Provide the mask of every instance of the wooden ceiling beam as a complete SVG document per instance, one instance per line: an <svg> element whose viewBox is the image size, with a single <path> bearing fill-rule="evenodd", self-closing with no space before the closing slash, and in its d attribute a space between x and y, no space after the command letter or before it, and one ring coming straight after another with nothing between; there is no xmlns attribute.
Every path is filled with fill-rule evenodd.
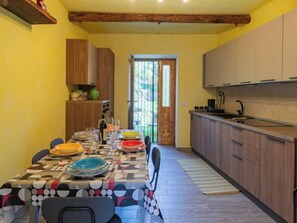
<svg viewBox="0 0 297 223"><path fill-rule="evenodd" d="M225 15L218 14L214 15L208 14L164 14L130 13L115 13L93 12L83 12L73 11L68 14L69 21L74 22L150 22L155 23L153 22L160 23L211 23L238 24L247 24L251 21L250 15L242 14L244 15L233 15L223 14Z"/></svg>

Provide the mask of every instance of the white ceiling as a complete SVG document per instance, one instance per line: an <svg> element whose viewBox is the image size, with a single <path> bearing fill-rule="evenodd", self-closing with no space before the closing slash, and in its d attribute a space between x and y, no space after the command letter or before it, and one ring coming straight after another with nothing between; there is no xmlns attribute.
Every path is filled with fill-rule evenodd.
<svg viewBox="0 0 297 223"><path fill-rule="evenodd" d="M159 2L158 0L60 0L69 11L82 11L105 12L140 13L164 13L187 14L249 14L256 9L272 0L188 0L188 2L184 2L183 0L163 0L163 2ZM200 24L178 23L161 23L161 24L145 22L132 23L92 22L85 22L77 25L80 26L90 33L145 33L190 34L215 34L225 31L234 27L234 24Z"/></svg>

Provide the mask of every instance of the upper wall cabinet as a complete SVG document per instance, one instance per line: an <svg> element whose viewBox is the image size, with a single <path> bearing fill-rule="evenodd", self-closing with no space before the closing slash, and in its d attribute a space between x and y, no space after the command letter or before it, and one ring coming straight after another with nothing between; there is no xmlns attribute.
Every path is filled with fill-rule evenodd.
<svg viewBox="0 0 297 223"><path fill-rule="evenodd" d="M297 62L296 64L297 58L297 23L296 25L297 17L297 10L296 10L284 15L284 26L283 47L283 80L286 81L290 81L297 80Z"/></svg>
<svg viewBox="0 0 297 223"><path fill-rule="evenodd" d="M255 83L256 78L255 75L255 58L256 50L255 41L256 33L254 32L250 32L242 36L237 39L237 83L241 85Z"/></svg>
<svg viewBox="0 0 297 223"><path fill-rule="evenodd" d="M66 84L89 85L96 85L97 65L97 51L96 47L91 44L88 40L82 39L84 40L72 39L67 39L66 42Z"/></svg>
<svg viewBox="0 0 297 223"><path fill-rule="evenodd" d="M282 17L280 17L260 27L255 30L256 34L256 82L262 83L278 81L282 81Z"/></svg>
<svg viewBox="0 0 297 223"><path fill-rule="evenodd" d="M217 82L218 74L218 67L219 51L217 50L213 50L204 55L204 87L217 87L218 85L218 80Z"/></svg>
<svg viewBox="0 0 297 223"><path fill-rule="evenodd" d="M236 40L227 43L221 46L217 49L218 51L219 56L218 63L218 85L221 86L228 86L236 84L236 63L237 59L236 52L237 46L237 42Z"/></svg>

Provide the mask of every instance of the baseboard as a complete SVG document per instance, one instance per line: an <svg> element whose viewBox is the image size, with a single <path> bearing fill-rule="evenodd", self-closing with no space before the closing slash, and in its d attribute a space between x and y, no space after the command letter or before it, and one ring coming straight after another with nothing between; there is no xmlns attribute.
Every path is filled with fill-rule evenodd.
<svg viewBox="0 0 297 223"><path fill-rule="evenodd" d="M177 151L187 152L188 153L192 153L192 148L188 147L176 147Z"/></svg>

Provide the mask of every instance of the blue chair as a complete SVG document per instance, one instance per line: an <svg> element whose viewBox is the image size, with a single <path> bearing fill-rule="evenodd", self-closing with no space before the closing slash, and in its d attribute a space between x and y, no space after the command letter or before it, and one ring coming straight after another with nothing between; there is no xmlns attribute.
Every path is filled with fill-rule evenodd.
<svg viewBox="0 0 297 223"><path fill-rule="evenodd" d="M146 152L146 156L149 164L150 155L151 145L151 140L150 136L146 136L145 138Z"/></svg>
<svg viewBox="0 0 297 223"><path fill-rule="evenodd" d="M121 223L121 220L118 215L115 214L115 208L114 201L107 197L51 197L44 200L42 204L42 215L48 223Z"/></svg>
<svg viewBox="0 0 297 223"><path fill-rule="evenodd" d="M158 148L156 147L154 147L152 151L152 162L154 167L152 179L150 182L153 186L153 191L155 191L157 187L159 173L161 158L160 152Z"/></svg>
<svg viewBox="0 0 297 223"><path fill-rule="evenodd" d="M51 141L50 145L50 149L52 149L57 145L65 143L64 142L62 138L55 138L55 139Z"/></svg>
<svg viewBox="0 0 297 223"><path fill-rule="evenodd" d="M49 149L44 149L40 151L35 154L32 158L32 159L31 163L34 164L38 162L38 161L44 157L49 154Z"/></svg>

